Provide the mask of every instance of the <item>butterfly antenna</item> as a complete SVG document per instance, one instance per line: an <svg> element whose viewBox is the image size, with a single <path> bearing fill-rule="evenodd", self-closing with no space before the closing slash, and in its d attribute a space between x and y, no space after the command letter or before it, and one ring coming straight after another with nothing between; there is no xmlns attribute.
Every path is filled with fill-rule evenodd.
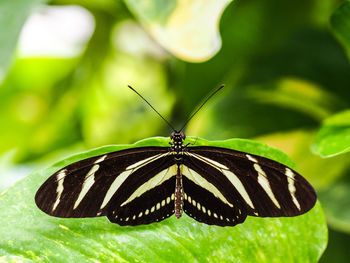
<svg viewBox="0 0 350 263"><path fill-rule="evenodd" d="M212 97L226 85L223 84L215 90L211 95L206 98L206 99L200 106L187 120L179 131L180 132L185 128L188 123L196 114L206 103L211 97Z"/></svg>
<svg viewBox="0 0 350 263"><path fill-rule="evenodd" d="M127 86L133 91L140 97L155 111L168 125L174 132L176 132L175 128L157 111L146 99L133 88L129 85Z"/></svg>

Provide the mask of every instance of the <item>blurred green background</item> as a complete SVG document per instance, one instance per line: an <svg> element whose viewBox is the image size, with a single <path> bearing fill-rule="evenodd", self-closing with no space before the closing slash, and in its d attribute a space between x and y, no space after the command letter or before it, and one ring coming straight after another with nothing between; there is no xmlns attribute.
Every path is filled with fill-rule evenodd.
<svg viewBox="0 0 350 263"><path fill-rule="evenodd" d="M160 135L167 136L172 131L126 85L131 85L141 93L176 127L180 127L189 115L208 94L222 83L227 85L187 126L186 134L215 140L239 137L265 142L284 151L295 161L297 170L311 182L317 191L329 224L329 245L320 262L346 262L350 256L350 153L350 86L350 1L320 0L300 1L257 0L233 1L195 0L191 1L79 0L0 0L0 191L29 174L71 154L103 145L132 143L143 138Z"/></svg>

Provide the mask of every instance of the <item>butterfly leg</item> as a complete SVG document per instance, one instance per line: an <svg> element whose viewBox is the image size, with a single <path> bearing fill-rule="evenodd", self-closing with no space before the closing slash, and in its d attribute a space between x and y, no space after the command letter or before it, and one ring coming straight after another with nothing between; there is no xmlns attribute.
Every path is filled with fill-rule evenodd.
<svg viewBox="0 0 350 263"><path fill-rule="evenodd" d="M188 148L186 147L190 145L195 145L197 141L198 137L197 136L195 140L192 144L192 142L190 142L185 145L184 144L184 149Z"/></svg>

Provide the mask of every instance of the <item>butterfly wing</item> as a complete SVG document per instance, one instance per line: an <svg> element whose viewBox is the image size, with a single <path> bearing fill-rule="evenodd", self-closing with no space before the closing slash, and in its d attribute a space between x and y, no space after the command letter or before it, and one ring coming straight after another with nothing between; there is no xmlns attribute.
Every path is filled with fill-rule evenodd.
<svg viewBox="0 0 350 263"><path fill-rule="evenodd" d="M47 179L37 192L35 197L35 201L38 207L47 214L58 217L87 217L106 216L113 222L123 224L142 224L151 220L150 215L148 221L140 220L131 221L137 211L135 210L138 203L143 203L142 209L146 210L149 204L149 215L152 208L151 204L158 200L166 200L174 190L175 186L175 182L172 174L174 162L166 147L141 147L118 151L90 158L73 163L61 169ZM170 208L169 202L167 208L157 209L155 215L159 221L173 211ZM120 214L125 218L129 217L128 221L122 223L115 218ZM155 191L160 184L166 188L161 191Z"/></svg>
<svg viewBox="0 0 350 263"><path fill-rule="evenodd" d="M149 224L155 222L159 222L171 216L174 212L174 199L175 177L173 166L159 172L164 175L162 182L152 186L147 183L139 187L140 190L147 185L148 190L141 194L140 196L132 195L120 205L120 200L122 196L117 196L111 203L107 216L111 222L121 225L132 225Z"/></svg>
<svg viewBox="0 0 350 263"><path fill-rule="evenodd" d="M213 177L210 169L205 169L208 167L199 166L194 162L188 161L180 168L183 176L184 201L184 206L183 208L185 213L196 220L210 225L229 226L233 226L243 222L246 217L245 206L233 199L228 200L227 196L222 191L220 183L216 184L207 180L208 179Z"/></svg>
<svg viewBox="0 0 350 263"><path fill-rule="evenodd" d="M302 176L285 165L269 159L251 154L224 148L205 146L200 146L196 147L188 147L184 164L199 174L201 179L205 180L218 189L220 193L233 208L236 209L235 215L239 217L239 211L251 216L267 217L296 216L307 212L313 207L316 201L316 193L312 187ZM210 188L208 184L204 184L209 191L216 195ZM222 198L218 198L224 203Z"/></svg>

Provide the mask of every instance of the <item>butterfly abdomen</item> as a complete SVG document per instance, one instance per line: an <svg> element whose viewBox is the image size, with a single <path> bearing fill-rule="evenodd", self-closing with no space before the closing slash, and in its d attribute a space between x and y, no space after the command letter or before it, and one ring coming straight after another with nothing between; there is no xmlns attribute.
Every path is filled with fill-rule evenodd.
<svg viewBox="0 0 350 263"><path fill-rule="evenodd" d="M183 208L183 192L182 177L180 169L180 167L178 164L177 169L176 179L175 192L175 203L174 201L175 209L175 214L176 218L180 218L182 216Z"/></svg>

